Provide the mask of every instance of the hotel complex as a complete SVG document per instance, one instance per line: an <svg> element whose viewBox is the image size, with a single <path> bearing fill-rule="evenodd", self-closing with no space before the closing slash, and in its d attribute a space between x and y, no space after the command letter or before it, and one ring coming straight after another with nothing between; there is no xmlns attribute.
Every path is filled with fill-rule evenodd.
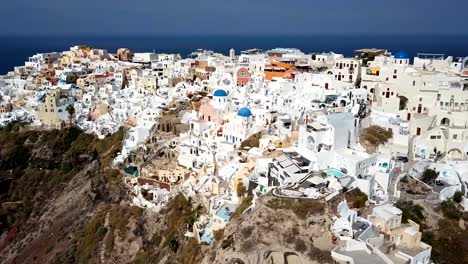
<svg viewBox="0 0 468 264"><path fill-rule="evenodd" d="M402 222L402 211L394 205L401 196L400 182L403 177L411 177L420 182L425 170L430 169L438 173L434 183L428 185L438 202L450 199L459 191L463 194L460 206L468 211L467 185L468 181L468 58L456 58L440 54L418 54L414 58L404 51L390 51L382 49L357 49L354 58L331 52L308 54L293 48L278 48L270 50L251 49L237 53L233 49L226 55L207 50L196 50L185 58L177 54L135 53L122 47L115 54L85 46L76 46L67 51L37 54L27 59L25 64L0 77L0 127L20 120L40 129L58 129L73 125L103 138L124 126L126 130L123 146L111 165L120 169L132 194L132 204L149 210L160 211L171 197L180 192L202 202L207 209L206 214L199 216L188 236L194 237L200 242L213 243L214 233L230 224L230 217L246 195L253 196L253 201L243 212L251 211L261 196L270 195L286 199L312 199L330 203L339 200L333 224L329 227L335 247L330 254L338 263L396 263L431 264L431 246L421 241L420 225L411 220ZM358 190L366 195L370 213L362 215L348 205L344 194Z"/></svg>

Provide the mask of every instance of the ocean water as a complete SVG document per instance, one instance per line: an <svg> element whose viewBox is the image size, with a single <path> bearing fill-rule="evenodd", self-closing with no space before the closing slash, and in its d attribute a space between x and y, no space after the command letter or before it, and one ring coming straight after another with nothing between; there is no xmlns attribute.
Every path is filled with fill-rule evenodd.
<svg viewBox="0 0 468 264"><path fill-rule="evenodd" d="M350 56L354 54L354 50L362 48L383 48L393 52L404 50L414 57L418 52L425 53L438 53L460 57L468 56L468 36L439 36L422 35L410 36L389 35L375 36L353 35L317 35L313 36L29 36L16 37L0 36L0 74L4 74L15 66L22 65L29 56L41 52L63 51L74 45L88 45L93 47L106 49L110 52L114 52L121 47L126 47L135 52L149 52L154 51L159 52L178 53L184 56L199 48L208 49L228 54L229 49L234 48L238 54L240 50L255 48L268 49L278 47L285 47L298 48L307 53L312 52L332 51Z"/></svg>

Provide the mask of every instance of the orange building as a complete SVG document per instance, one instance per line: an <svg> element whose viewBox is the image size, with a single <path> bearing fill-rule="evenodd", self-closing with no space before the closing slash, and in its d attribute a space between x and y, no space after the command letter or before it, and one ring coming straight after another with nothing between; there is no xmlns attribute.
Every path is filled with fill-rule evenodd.
<svg viewBox="0 0 468 264"><path fill-rule="evenodd" d="M274 62L271 63L265 66L264 72L265 76L265 80L271 80L275 77L286 78L290 78L291 74L293 70L293 65L288 63Z"/></svg>

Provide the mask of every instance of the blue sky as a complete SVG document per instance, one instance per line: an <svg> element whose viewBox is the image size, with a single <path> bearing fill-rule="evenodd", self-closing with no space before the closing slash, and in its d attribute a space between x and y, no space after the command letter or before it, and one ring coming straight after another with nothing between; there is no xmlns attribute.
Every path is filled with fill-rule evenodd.
<svg viewBox="0 0 468 264"><path fill-rule="evenodd" d="M464 20L468 6L468 0L252 0L73 0L4 0L0 9L0 35L124 35L128 34L143 35L224 35L251 34L278 35L299 34L303 35L322 34L448 34L468 34Z"/></svg>

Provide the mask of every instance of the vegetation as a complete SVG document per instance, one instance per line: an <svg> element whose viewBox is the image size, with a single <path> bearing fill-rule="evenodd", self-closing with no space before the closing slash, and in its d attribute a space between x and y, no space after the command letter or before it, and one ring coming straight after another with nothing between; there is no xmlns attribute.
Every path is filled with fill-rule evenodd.
<svg viewBox="0 0 468 264"><path fill-rule="evenodd" d="M307 247L304 241L300 238L296 238L294 247L296 251L303 252L305 252L307 249Z"/></svg>
<svg viewBox="0 0 468 264"><path fill-rule="evenodd" d="M99 262L98 257L99 256L98 251L100 242L104 237L107 231L104 226L104 223L106 214L106 210L101 210L94 216L84 228L83 233L80 237L77 248L76 254L75 254L79 263L95 263Z"/></svg>
<svg viewBox="0 0 468 264"><path fill-rule="evenodd" d="M236 218L240 216L247 208L251 206L253 197L251 196L247 196L243 197L240 203L233 214L232 213L231 218Z"/></svg>
<svg viewBox="0 0 468 264"><path fill-rule="evenodd" d="M163 252L167 254L177 254L172 263L197 263L202 255L201 247L195 239L186 240L184 234L186 229L191 230L196 219L199 214L203 214L205 210L202 206L194 206L190 198L188 199L182 194L180 193L170 200L162 212L165 217L164 221L166 225L166 228L163 234L155 234L143 251L139 252L133 263L159 263L164 254L160 253Z"/></svg>
<svg viewBox="0 0 468 264"><path fill-rule="evenodd" d="M222 241L222 240L224 236L224 229L220 229L218 230L217 230L213 232L214 234L215 241Z"/></svg>
<svg viewBox="0 0 468 264"><path fill-rule="evenodd" d="M462 198L464 194L460 191L459 191L455 192L455 193L452 199L453 199L453 201L457 203L461 203L462 202Z"/></svg>
<svg viewBox="0 0 468 264"><path fill-rule="evenodd" d="M459 220L461 217L462 219L463 213L458 208L458 206L454 201L450 200L446 200L441 203L440 208L446 218L454 220Z"/></svg>
<svg viewBox="0 0 468 264"><path fill-rule="evenodd" d="M38 131L29 129L28 123L14 123L0 129L0 180L3 186L0 190L0 202L22 202L23 206L19 207L13 212L5 212L0 209L1 232L14 225L21 231L22 223L26 222L31 214L40 214L40 210L48 199L52 197L56 191L60 191L75 175L94 160L98 161L98 165L103 164L101 168L103 172L110 172L115 171L109 166L111 161L121 147L124 131L122 130L102 140L92 135L86 134L77 127L70 127L60 130L50 130ZM120 182L119 174L105 174L110 175ZM104 186L108 182L101 184Z"/></svg>
<svg viewBox="0 0 468 264"><path fill-rule="evenodd" d="M402 211L402 223L408 223L409 218L410 219L420 225L421 228L423 228L425 224L424 208L420 205L416 204L411 200L405 201L400 200L394 205L397 207Z"/></svg>
<svg viewBox="0 0 468 264"><path fill-rule="evenodd" d="M326 250L322 250L311 245L310 249L308 250L307 255L310 259L314 260L319 263L334 263L334 261L332 257L331 256L330 252Z"/></svg>
<svg viewBox="0 0 468 264"><path fill-rule="evenodd" d="M75 113L75 109L73 105L71 104L69 105L67 105L66 109L67 113L68 111L70 124L72 123L72 119Z"/></svg>
<svg viewBox="0 0 468 264"><path fill-rule="evenodd" d="M78 77L75 75L68 75L66 78L66 83L69 84L76 84Z"/></svg>
<svg viewBox="0 0 468 264"><path fill-rule="evenodd" d="M247 192L246 188L243 183L244 182L239 182L237 185L236 190L237 196L240 198L244 197Z"/></svg>
<svg viewBox="0 0 468 264"><path fill-rule="evenodd" d="M325 205L319 201L310 199L292 199L274 198L269 200L266 205L271 208L277 210L281 209L286 210L291 210L295 215L301 219L306 219L309 215L313 215L322 214L325 210Z"/></svg>
<svg viewBox="0 0 468 264"><path fill-rule="evenodd" d="M435 171L431 169L426 169L423 173L421 177L421 181L422 181L427 184L430 184L435 181L438 176L436 171Z"/></svg>
<svg viewBox="0 0 468 264"><path fill-rule="evenodd" d="M361 130L360 140L368 143L375 147L386 143L393 137L393 135L392 131L388 130L376 125L374 125L369 127Z"/></svg>
<svg viewBox="0 0 468 264"><path fill-rule="evenodd" d="M252 135L248 138L242 142L240 148L242 149L247 147L252 148L261 146L260 145L260 140L263 134L262 132L259 132Z"/></svg>
<svg viewBox="0 0 468 264"><path fill-rule="evenodd" d="M143 214L143 209L133 206L122 205L118 207L112 208L109 213L109 224L112 230L118 230L120 238L125 236L125 235L130 229L128 225L130 219L140 219Z"/></svg>
<svg viewBox="0 0 468 264"><path fill-rule="evenodd" d="M350 191L345 194L347 200L351 205L352 208L364 208L366 205L367 200L368 202L368 196L357 188L354 189Z"/></svg>
<svg viewBox="0 0 468 264"><path fill-rule="evenodd" d="M438 222L438 229L434 231L427 230L422 233L422 241L432 246L431 258L435 263L442 264L448 264L455 263L468 264L468 255L466 251L468 244L468 229L461 229L457 222L449 219L440 219Z"/></svg>

